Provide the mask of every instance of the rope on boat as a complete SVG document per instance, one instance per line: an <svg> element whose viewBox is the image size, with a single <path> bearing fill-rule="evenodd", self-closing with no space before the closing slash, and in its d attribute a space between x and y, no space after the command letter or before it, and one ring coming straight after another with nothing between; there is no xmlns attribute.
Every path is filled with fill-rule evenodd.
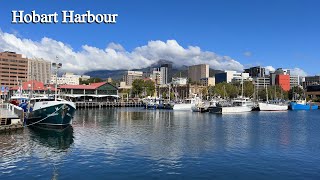
<svg viewBox="0 0 320 180"><path fill-rule="evenodd" d="M48 115L46 115L48 116L44 118L31 124L25 125L25 127L32 126L33 125L41 122L49 117L50 117L61 109L62 109L63 106L62 106L59 108L54 112Z"/></svg>

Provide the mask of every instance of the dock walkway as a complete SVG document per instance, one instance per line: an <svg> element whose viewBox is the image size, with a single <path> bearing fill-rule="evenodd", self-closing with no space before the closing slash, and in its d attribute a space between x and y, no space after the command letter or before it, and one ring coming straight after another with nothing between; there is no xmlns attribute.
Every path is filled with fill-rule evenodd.
<svg viewBox="0 0 320 180"><path fill-rule="evenodd" d="M12 104L6 103L2 104L0 104L0 132L3 131L5 131L19 129L23 128L23 122L24 114L23 109L19 107Z"/></svg>

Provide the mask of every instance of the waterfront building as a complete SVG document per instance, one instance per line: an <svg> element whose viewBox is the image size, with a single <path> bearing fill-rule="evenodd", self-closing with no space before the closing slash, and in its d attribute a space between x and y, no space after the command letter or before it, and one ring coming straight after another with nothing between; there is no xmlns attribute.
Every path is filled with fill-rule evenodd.
<svg viewBox="0 0 320 180"><path fill-rule="evenodd" d="M320 85L309 85L311 86L307 86L306 91L307 89L306 94L307 96L312 99L320 98Z"/></svg>
<svg viewBox="0 0 320 180"><path fill-rule="evenodd" d="M172 82L172 64L162 64L160 68L160 84L162 85L167 84Z"/></svg>
<svg viewBox="0 0 320 180"><path fill-rule="evenodd" d="M9 88L18 85L18 81L26 82L28 78L28 60L27 58L23 58L21 54L18 54L14 52L5 51L5 52L0 53L0 82L1 88L3 87L7 87Z"/></svg>
<svg viewBox="0 0 320 180"><path fill-rule="evenodd" d="M320 85L320 76L318 75L316 76L306 76L304 80L303 87L306 88L307 86L314 85Z"/></svg>
<svg viewBox="0 0 320 180"><path fill-rule="evenodd" d="M132 86L133 81L137 79L142 79L143 72L139 71L127 71L125 75L123 77L123 81L126 82L127 87L128 86Z"/></svg>
<svg viewBox="0 0 320 180"><path fill-rule="evenodd" d="M46 85L42 82L36 80L32 80L30 81L22 82L21 88L20 85L15 86L10 88L10 95L12 95L18 93L18 91L23 94L29 94L30 91L33 91L33 93L40 94L45 94L54 93L55 89L53 85Z"/></svg>
<svg viewBox="0 0 320 180"><path fill-rule="evenodd" d="M290 75L290 88L297 87L295 86L300 86L300 76L298 75Z"/></svg>
<svg viewBox="0 0 320 180"><path fill-rule="evenodd" d="M187 99L191 97L192 95L197 94L199 97L202 93L204 88L206 88L206 86L198 85L193 85L188 84L184 85L179 85L173 86L170 88L170 92L174 93L175 95L176 100L179 99ZM157 90L158 95L161 96L163 92L166 92L168 96L169 95L169 87L167 86L159 86Z"/></svg>
<svg viewBox="0 0 320 180"><path fill-rule="evenodd" d="M224 72L215 74L215 84L216 84L224 82L231 83L234 76L233 75L238 72L234 71L226 71Z"/></svg>
<svg viewBox="0 0 320 180"><path fill-rule="evenodd" d="M272 85L272 86L276 85L276 77L277 73L276 75L275 71L270 71L269 73L270 81L270 85Z"/></svg>
<svg viewBox="0 0 320 180"><path fill-rule="evenodd" d="M55 84L56 82L56 78L57 78L57 84L60 85L79 85L79 82L81 77L80 75L76 75L72 73L64 73L61 77L55 77L57 76L54 74L51 75L51 79L50 83L53 84Z"/></svg>
<svg viewBox="0 0 320 180"><path fill-rule="evenodd" d="M249 73L249 77L250 76L253 78L260 77L264 77L265 75L265 68L264 68L260 66L255 66L257 67L251 67L247 69L244 70L245 73Z"/></svg>
<svg viewBox="0 0 320 180"><path fill-rule="evenodd" d="M33 59L28 59L28 81L34 80L42 82L46 84L48 84L50 83L51 75L51 62L49 61L47 61L41 58L31 58Z"/></svg>
<svg viewBox="0 0 320 180"><path fill-rule="evenodd" d="M276 85L280 86L284 91L289 91L290 89L290 75L286 74L278 74L280 75L276 75Z"/></svg>
<svg viewBox="0 0 320 180"><path fill-rule="evenodd" d="M233 73L233 76L231 80L232 83L241 83L243 81L252 81L252 79L249 75L249 73Z"/></svg>
<svg viewBox="0 0 320 180"><path fill-rule="evenodd" d="M204 86L215 86L215 77L208 77L206 78L201 78L200 80L200 84Z"/></svg>
<svg viewBox="0 0 320 180"><path fill-rule="evenodd" d="M264 76L266 77L257 77L253 78L253 81L257 90L265 89L267 85L268 87L270 84L270 77L268 76Z"/></svg>
<svg viewBox="0 0 320 180"><path fill-rule="evenodd" d="M118 88L107 82L102 82L98 83L92 83L88 85L62 85L59 87L60 91L60 95L70 99L73 101L81 101L98 102L113 101L119 98L118 93Z"/></svg>
<svg viewBox="0 0 320 180"><path fill-rule="evenodd" d="M188 80L187 78L175 77L177 78L172 78L172 84L175 85L186 85Z"/></svg>
<svg viewBox="0 0 320 180"><path fill-rule="evenodd" d="M144 73L145 77L150 79L154 81L156 85L160 85L162 81L162 78L160 68L154 68L149 72Z"/></svg>
<svg viewBox="0 0 320 180"><path fill-rule="evenodd" d="M199 81L203 78L208 78L209 76L209 65L207 64L201 64L197 65L189 66L188 71L188 78L189 78L191 82L201 82Z"/></svg>

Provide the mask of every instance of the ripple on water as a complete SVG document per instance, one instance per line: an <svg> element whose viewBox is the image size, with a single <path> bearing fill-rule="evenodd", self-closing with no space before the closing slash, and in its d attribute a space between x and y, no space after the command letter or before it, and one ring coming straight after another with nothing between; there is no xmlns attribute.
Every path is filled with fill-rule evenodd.
<svg viewBox="0 0 320 180"><path fill-rule="evenodd" d="M163 111L148 111L136 108L109 108L107 109L86 109L76 112L73 128L65 132L49 132L27 128L20 132L8 134L0 134L0 179L78 179L151 178L165 178L174 179L178 178L195 179L200 178L227 179L300 179L306 178L320 179L320 157L318 153L320 149L320 130L319 111L307 112L257 112L241 114L225 115L206 114L187 112Z"/></svg>

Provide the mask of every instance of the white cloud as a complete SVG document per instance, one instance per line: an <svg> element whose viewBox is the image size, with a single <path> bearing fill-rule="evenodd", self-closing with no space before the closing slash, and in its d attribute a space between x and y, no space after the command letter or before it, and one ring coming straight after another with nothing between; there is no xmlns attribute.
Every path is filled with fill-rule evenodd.
<svg viewBox="0 0 320 180"><path fill-rule="evenodd" d="M293 75L298 75L304 77L308 75L303 69L299 68L295 68L291 69L287 69L290 70L290 74ZM265 68L266 74L269 74L270 71L275 71L276 69L272 66L266 66Z"/></svg>
<svg viewBox="0 0 320 180"><path fill-rule="evenodd" d="M190 46L185 48L178 44L177 40L158 41L149 41L145 46L136 47L133 51L129 52L124 49L124 47L116 43L111 43L104 49L99 48L87 45L83 45L80 51L76 51L70 46L62 42L44 36L40 41L34 41L30 39L20 38L13 34L2 32L0 29L0 51L14 51L22 54L30 58L33 57L40 57L51 61L55 61L55 57L59 56L59 62L63 62L63 70L66 71L83 72L93 70L99 70L106 69L111 70L140 68L147 67L161 59L165 59L171 61L177 66L198 64L203 63L209 64L211 68L225 70L232 70L243 71L243 65L230 57L217 55L213 52L203 51L198 46Z"/></svg>
<svg viewBox="0 0 320 180"><path fill-rule="evenodd" d="M272 66L266 66L265 69L265 73L268 74L269 74L270 71L275 71L275 68Z"/></svg>
<svg viewBox="0 0 320 180"><path fill-rule="evenodd" d="M304 77L308 75L303 69L297 68L293 68L295 69L290 69L290 74L293 75L298 75Z"/></svg>

